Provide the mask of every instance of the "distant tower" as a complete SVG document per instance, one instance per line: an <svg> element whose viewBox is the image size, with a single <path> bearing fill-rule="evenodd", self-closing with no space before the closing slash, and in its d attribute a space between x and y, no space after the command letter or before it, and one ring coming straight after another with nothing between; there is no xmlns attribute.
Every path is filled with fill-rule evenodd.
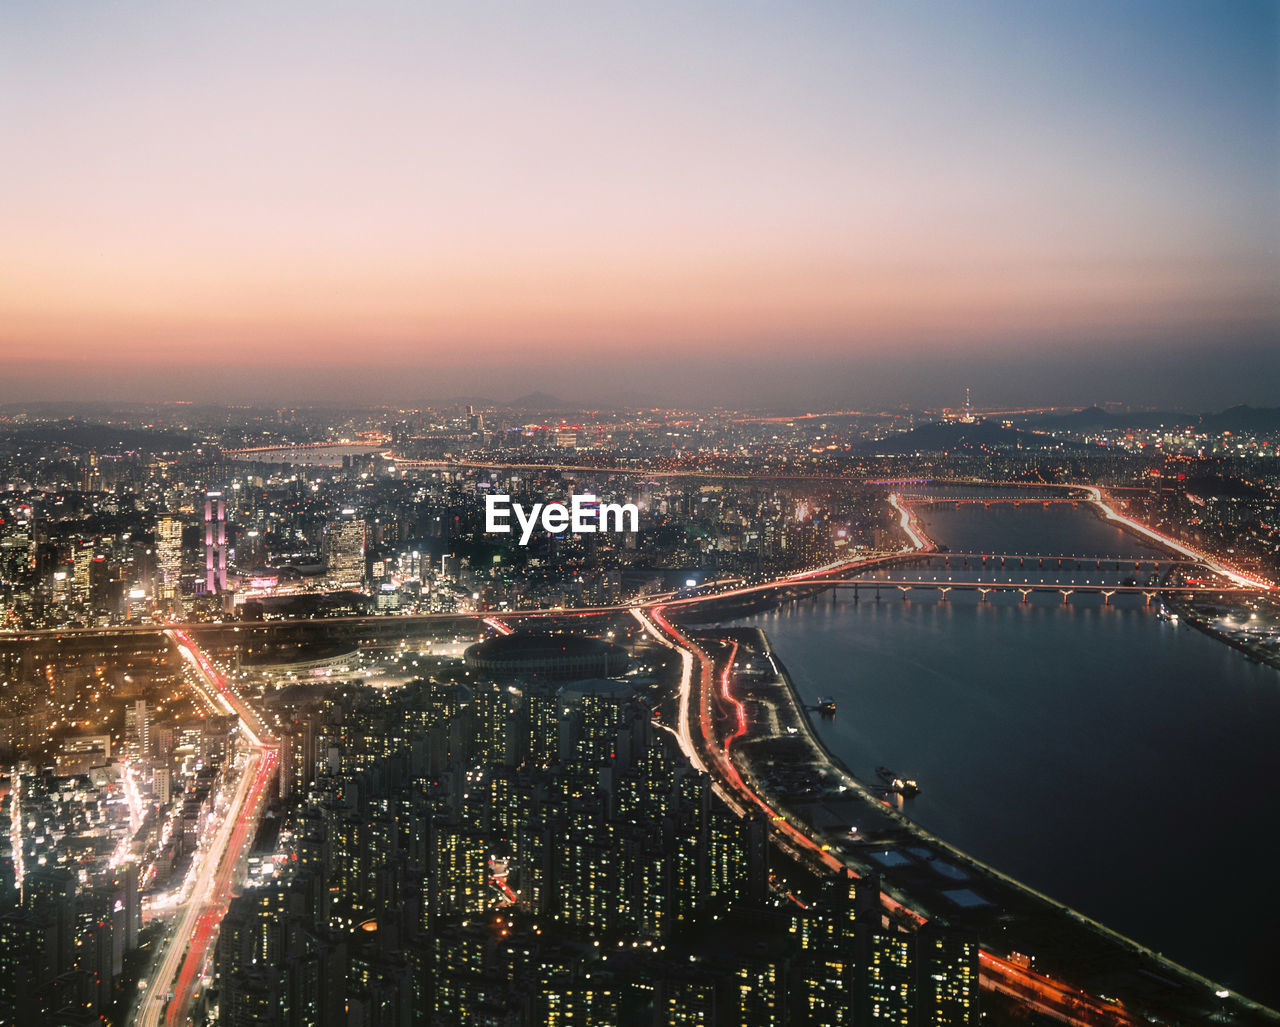
<svg viewBox="0 0 1280 1027"><path fill-rule="evenodd" d="M206 590L211 593L220 593L226 589L226 514L221 492L209 492L206 496L204 508L206 578Z"/></svg>
<svg viewBox="0 0 1280 1027"><path fill-rule="evenodd" d="M98 492L102 490L102 478L99 466L99 460L96 452L90 452L82 472L82 492Z"/></svg>
<svg viewBox="0 0 1280 1027"><path fill-rule="evenodd" d="M970 388L966 386L965 395L964 411L962 419L963 423L973 423L975 419L972 412L970 393Z"/></svg>

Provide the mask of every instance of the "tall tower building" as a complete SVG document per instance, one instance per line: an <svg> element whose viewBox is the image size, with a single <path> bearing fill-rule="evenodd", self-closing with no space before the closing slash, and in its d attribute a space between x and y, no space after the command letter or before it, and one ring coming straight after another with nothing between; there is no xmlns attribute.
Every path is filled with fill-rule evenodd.
<svg viewBox="0 0 1280 1027"><path fill-rule="evenodd" d="M140 699L125 708L125 741L126 751L131 759L139 760L146 759L150 753L150 737L151 719L146 700Z"/></svg>
<svg viewBox="0 0 1280 1027"><path fill-rule="evenodd" d="M95 544L91 541L81 543L76 546L73 556L73 591L76 601L83 603L88 603L90 594L90 574L95 555Z"/></svg>
<svg viewBox="0 0 1280 1027"><path fill-rule="evenodd" d="M364 520L350 517L351 511L343 511L343 518L329 523L326 528L325 543L328 580L335 586L346 588L359 588L364 584L366 524Z"/></svg>
<svg viewBox="0 0 1280 1027"><path fill-rule="evenodd" d="M206 496L204 507L206 590L211 593L220 593L226 589L226 511L221 492L211 491Z"/></svg>
<svg viewBox="0 0 1280 1027"><path fill-rule="evenodd" d="M102 490L102 478L97 453L90 452L82 472L82 492L98 492Z"/></svg>
<svg viewBox="0 0 1280 1027"><path fill-rule="evenodd" d="M181 569L182 553L182 525L178 519L166 515L158 519L156 529L156 574L155 595L157 599L170 599L176 596Z"/></svg>

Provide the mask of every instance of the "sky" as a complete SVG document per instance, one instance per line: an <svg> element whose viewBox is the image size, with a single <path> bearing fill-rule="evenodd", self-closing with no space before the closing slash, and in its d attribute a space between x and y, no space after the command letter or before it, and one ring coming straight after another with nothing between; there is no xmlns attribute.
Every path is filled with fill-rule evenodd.
<svg viewBox="0 0 1280 1027"><path fill-rule="evenodd" d="M0 398L423 403L458 395L506 399L539 389L578 403L622 401L819 407L951 403L970 384L978 405L1122 402L1203 408L1280 402L1280 7L1275 3L1022 0L988 3L737 0L613 2L167 2L6 0L0 21Z"/></svg>

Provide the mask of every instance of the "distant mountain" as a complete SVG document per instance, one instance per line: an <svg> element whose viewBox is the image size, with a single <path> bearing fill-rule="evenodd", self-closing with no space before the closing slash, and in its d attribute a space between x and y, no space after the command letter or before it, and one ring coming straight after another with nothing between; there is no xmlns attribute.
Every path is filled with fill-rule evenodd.
<svg viewBox="0 0 1280 1027"><path fill-rule="evenodd" d="M1042 428L1084 432L1112 428L1118 424L1116 417L1100 407L1095 405L1069 414L1027 420L1026 424Z"/></svg>
<svg viewBox="0 0 1280 1027"><path fill-rule="evenodd" d="M1033 415L1017 420L1020 426L1054 432L1090 433L1139 429L1179 428L1193 426L1205 432L1216 433L1225 431L1263 434L1280 432L1280 408L1256 408L1242 404L1219 413L1199 414L1175 411L1152 411L1112 413L1096 406L1061 415Z"/></svg>
<svg viewBox="0 0 1280 1027"><path fill-rule="evenodd" d="M1114 431L1126 428L1155 428L1166 425L1193 423L1197 415L1165 411L1114 414L1095 405L1068 414L1054 415L1032 415L1017 419L1017 423L1026 427L1055 432L1093 433L1103 431Z"/></svg>
<svg viewBox="0 0 1280 1027"><path fill-rule="evenodd" d="M571 405L552 395L540 391L536 391L513 400L505 405L512 409L536 411L557 411L571 409Z"/></svg>
<svg viewBox="0 0 1280 1027"><path fill-rule="evenodd" d="M15 442L52 446L65 446L73 450L93 450L101 452L128 451L155 452L191 448L197 441L185 432L173 429L153 429L133 428L117 425L65 421L56 423L14 426L8 433Z"/></svg>
<svg viewBox="0 0 1280 1027"><path fill-rule="evenodd" d="M1204 431L1215 432L1229 431L1242 433L1271 434L1280 432L1280 408L1256 408L1246 405L1239 405L1216 414L1203 415L1198 424Z"/></svg>
<svg viewBox="0 0 1280 1027"><path fill-rule="evenodd" d="M1030 449L1064 445L1058 440L1009 427L993 420L980 420L971 424L956 422L938 422L923 425L911 430L878 441L862 443L863 450L878 454L899 455L923 451L934 452L968 448L993 447ZM1081 444L1065 443L1074 449Z"/></svg>
<svg viewBox="0 0 1280 1027"><path fill-rule="evenodd" d="M476 396L452 396L446 400L426 405L433 406L473 406L483 409L502 406L502 404L488 397Z"/></svg>

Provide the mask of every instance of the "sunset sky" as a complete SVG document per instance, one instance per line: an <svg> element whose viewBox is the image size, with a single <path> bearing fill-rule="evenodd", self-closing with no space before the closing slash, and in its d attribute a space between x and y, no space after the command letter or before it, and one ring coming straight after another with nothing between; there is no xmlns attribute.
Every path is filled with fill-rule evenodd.
<svg viewBox="0 0 1280 1027"><path fill-rule="evenodd" d="M1280 44L1276 3L885 2L425 2L119 3L12 0L0 8L0 398L427 402L461 394L506 399L538 388L569 399L829 405L948 402L968 383L989 403L1131 402L1205 407L1280 401Z"/></svg>

